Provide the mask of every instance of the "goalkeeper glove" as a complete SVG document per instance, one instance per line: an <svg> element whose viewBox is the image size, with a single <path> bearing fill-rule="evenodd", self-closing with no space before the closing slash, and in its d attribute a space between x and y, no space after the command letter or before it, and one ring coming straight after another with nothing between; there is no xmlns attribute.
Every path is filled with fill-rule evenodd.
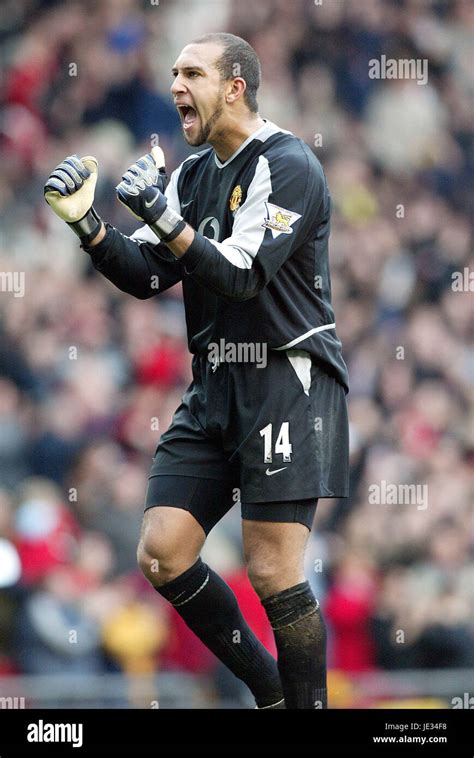
<svg viewBox="0 0 474 758"><path fill-rule="evenodd" d="M184 228L186 224L180 215L168 207L166 197L164 193L167 177L165 169L165 161L163 152L160 147L155 146L150 153L137 160L125 173L116 189L118 199L134 216L148 224L162 241L168 242L175 238Z"/></svg>
<svg viewBox="0 0 474 758"><path fill-rule="evenodd" d="M81 159L76 155L70 155L56 167L49 177L44 187L44 195L46 201L60 218L65 221L80 238L83 244L88 244L99 233L102 223L100 218L93 207L94 194L98 175L98 162L93 156L86 156Z"/></svg>

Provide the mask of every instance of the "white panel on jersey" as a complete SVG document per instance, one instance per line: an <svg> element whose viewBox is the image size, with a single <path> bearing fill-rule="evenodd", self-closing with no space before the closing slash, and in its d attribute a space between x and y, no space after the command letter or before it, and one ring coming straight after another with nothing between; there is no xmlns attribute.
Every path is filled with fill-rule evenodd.
<svg viewBox="0 0 474 758"><path fill-rule="evenodd" d="M265 119L265 126L262 130L258 135L258 139L264 142L271 136L276 133L280 133L294 135L291 131L283 129L269 120Z"/></svg>
<svg viewBox="0 0 474 758"><path fill-rule="evenodd" d="M279 350L285 350L294 346L312 335L316 333L335 328L335 323L331 323L323 326L316 327L310 330L296 338L292 340L286 344L277 348L272 349Z"/></svg>
<svg viewBox="0 0 474 758"><path fill-rule="evenodd" d="M249 186L246 200L240 208L235 212L234 223L231 236L222 243L212 239L209 240L230 263L239 268L246 269L251 268L253 261L259 250L265 235L265 229L261 223L265 215L265 206L272 191L271 177L269 165L267 158L261 154L258 161L254 176Z"/></svg>
<svg viewBox="0 0 474 758"><path fill-rule="evenodd" d="M217 154L214 155L215 162L218 168L222 169L234 160L245 148L249 143L255 139L264 142L271 136L276 133L292 134L292 132L282 129L270 121L263 119L265 123L248 137L240 146L225 162L221 162L217 156Z"/></svg>
<svg viewBox="0 0 474 758"><path fill-rule="evenodd" d="M252 267L253 259L251 255L246 251L233 245L229 247L228 242L222 243L212 239L207 240L212 243L223 256L234 266L241 269L249 269Z"/></svg>
<svg viewBox="0 0 474 758"><path fill-rule="evenodd" d="M138 242L147 242L156 245L160 243L160 239L152 230L148 225L144 225L135 231L129 238L135 240Z"/></svg>
<svg viewBox="0 0 474 758"><path fill-rule="evenodd" d="M312 361L308 352L301 350L290 350L286 352L287 357L296 373L303 387L304 393L309 396L309 392L311 384L311 371Z"/></svg>

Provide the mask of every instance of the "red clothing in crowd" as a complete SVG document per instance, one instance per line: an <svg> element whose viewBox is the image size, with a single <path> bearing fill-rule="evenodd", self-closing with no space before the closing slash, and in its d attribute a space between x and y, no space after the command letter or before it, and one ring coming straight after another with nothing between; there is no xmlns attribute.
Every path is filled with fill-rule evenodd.
<svg viewBox="0 0 474 758"><path fill-rule="evenodd" d="M369 670L375 668L375 656L369 628L369 620L372 613L374 601L374 591L373 586L370 582L365 586L345 580L335 583L327 594L324 611L325 617L331 625L332 638L331 642L332 658L329 662L330 667L348 672L357 672Z"/></svg>

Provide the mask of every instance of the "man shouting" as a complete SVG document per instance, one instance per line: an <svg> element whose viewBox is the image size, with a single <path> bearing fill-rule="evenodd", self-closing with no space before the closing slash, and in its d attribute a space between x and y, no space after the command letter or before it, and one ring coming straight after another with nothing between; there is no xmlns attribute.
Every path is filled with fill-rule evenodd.
<svg viewBox="0 0 474 758"><path fill-rule="evenodd" d="M258 708L326 708L326 634L320 608L303 573L305 548L319 498L348 496L347 373L336 332L331 300L328 249L330 198L323 170L311 150L297 137L259 116L256 99L261 70L255 51L247 42L231 34L215 33L194 40L182 50L172 69L172 93L188 145L211 145L187 158L166 181L163 152L157 146L128 169L117 188L118 198L144 225L129 238L101 220L92 205L97 174L96 158L70 156L53 171L45 187L46 201L74 230L97 270L124 291L144 300L182 282L193 377L168 430L162 435L151 466L138 559L142 570L159 594L170 601L196 635L252 691ZM278 662L265 650L247 624L229 587L199 556L207 535L233 504L233 488L240 488L244 552L249 578L264 607L275 634ZM267 360L250 360L256 352Z"/></svg>

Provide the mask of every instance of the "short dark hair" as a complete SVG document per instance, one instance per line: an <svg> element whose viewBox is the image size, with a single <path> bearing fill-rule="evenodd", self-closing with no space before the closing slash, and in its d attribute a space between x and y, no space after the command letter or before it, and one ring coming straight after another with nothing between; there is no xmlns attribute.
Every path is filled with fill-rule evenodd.
<svg viewBox="0 0 474 758"><path fill-rule="evenodd" d="M258 57L252 46L243 39L230 33L217 32L206 34L194 40L190 44L218 43L223 49L222 55L216 60L216 68L220 71L221 79L227 81L238 76L244 79L247 85L244 95L244 99L251 112L257 112L258 108L256 96L260 81L261 69Z"/></svg>

